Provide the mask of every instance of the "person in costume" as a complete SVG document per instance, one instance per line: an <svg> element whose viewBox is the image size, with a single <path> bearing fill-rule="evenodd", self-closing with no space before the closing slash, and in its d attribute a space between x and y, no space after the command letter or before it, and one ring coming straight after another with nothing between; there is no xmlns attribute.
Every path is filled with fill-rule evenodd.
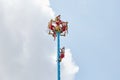
<svg viewBox="0 0 120 80"><path fill-rule="evenodd" d="M62 48L61 48L59 60L61 63L62 60L65 56L65 47L64 47Z"/></svg>
<svg viewBox="0 0 120 80"><path fill-rule="evenodd" d="M62 22L60 18L61 18L61 15L57 15L59 16L56 16L55 21L56 25L60 25Z"/></svg>
<svg viewBox="0 0 120 80"><path fill-rule="evenodd" d="M49 34L52 32L54 32L55 28L53 24L53 21L52 18L48 24Z"/></svg>
<svg viewBox="0 0 120 80"><path fill-rule="evenodd" d="M61 32L60 30L61 34L61 36L65 36L65 35L68 31L68 22L62 22ZM62 33L63 33L63 34L62 35Z"/></svg>

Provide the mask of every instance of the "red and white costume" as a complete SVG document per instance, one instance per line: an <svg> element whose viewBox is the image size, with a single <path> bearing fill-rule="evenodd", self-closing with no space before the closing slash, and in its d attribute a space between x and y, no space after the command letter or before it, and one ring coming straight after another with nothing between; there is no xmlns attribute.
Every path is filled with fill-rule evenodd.
<svg viewBox="0 0 120 80"><path fill-rule="evenodd" d="M60 54L60 58L59 61L60 59L60 63L65 56L65 48L64 46L61 50Z"/></svg>

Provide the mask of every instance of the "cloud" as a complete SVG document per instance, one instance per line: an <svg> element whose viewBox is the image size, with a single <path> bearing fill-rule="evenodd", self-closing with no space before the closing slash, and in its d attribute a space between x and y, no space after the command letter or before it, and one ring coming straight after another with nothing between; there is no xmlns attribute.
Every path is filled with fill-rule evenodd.
<svg viewBox="0 0 120 80"><path fill-rule="evenodd" d="M49 0L1 0L0 3L0 80L56 80L56 72L55 65L51 63L51 55L55 49L53 48L55 47L54 42L51 37L50 35L49 37L46 31L47 29L47 24L49 19L54 17L54 13L52 9L53 8L50 8Z"/></svg>
<svg viewBox="0 0 120 80"><path fill-rule="evenodd" d="M68 49L64 52L66 52L65 56L66 55L65 59L63 59L62 68L63 75L61 76L63 76L63 80L74 80L76 74L79 70L79 68L75 63L73 60L71 51L69 50L71 49Z"/></svg>

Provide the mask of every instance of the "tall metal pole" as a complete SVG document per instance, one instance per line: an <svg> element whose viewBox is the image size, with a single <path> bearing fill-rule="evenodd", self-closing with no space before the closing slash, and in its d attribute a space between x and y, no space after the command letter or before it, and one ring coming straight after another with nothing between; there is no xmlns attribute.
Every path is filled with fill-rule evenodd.
<svg viewBox="0 0 120 80"><path fill-rule="evenodd" d="M60 55L60 32L57 32L57 73L58 79L56 80L60 80L60 63L59 59Z"/></svg>

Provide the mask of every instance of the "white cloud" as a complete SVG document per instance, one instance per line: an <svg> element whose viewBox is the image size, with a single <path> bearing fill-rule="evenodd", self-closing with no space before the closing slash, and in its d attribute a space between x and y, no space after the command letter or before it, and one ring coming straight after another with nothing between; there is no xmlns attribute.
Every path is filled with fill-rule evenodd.
<svg viewBox="0 0 120 80"><path fill-rule="evenodd" d="M64 52L67 52L65 54L65 58L63 60L62 65L61 63L62 69L61 67L62 71L63 75L62 73L63 80L74 80L74 78L76 74L79 70L79 68L75 63L73 60L71 51L69 50L71 49L68 49Z"/></svg>
<svg viewBox="0 0 120 80"><path fill-rule="evenodd" d="M51 63L51 57L50 57L54 50L55 45L54 44L54 40L53 42L51 36L48 36L46 31L47 27L48 20L54 16L54 12L52 10L49 6L50 5L48 0L1 0L0 3L0 80L56 80L56 72L55 65ZM76 74L77 70L75 70L71 72ZM73 63L69 66L74 67L75 67ZM67 72L66 75L68 74L69 75Z"/></svg>

